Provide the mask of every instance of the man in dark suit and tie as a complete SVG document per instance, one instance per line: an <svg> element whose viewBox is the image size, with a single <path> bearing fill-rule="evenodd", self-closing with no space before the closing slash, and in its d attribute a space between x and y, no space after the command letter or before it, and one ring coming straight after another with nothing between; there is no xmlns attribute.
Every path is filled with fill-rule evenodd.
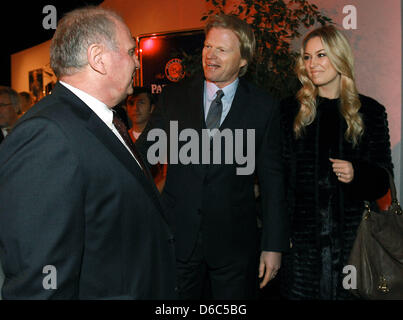
<svg viewBox="0 0 403 320"><path fill-rule="evenodd" d="M111 109L132 92L133 75L140 66L135 54L135 42L121 17L111 11L92 6L70 12L60 22L51 43L51 65L59 80L53 91L22 117L10 135L0 147L0 259L6 276L2 292L4 299L171 299L176 297L174 240L159 198L159 194L142 159L128 137L127 130Z"/></svg>
<svg viewBox="0 0 403 320"><path fill-rule="evenodd" d="M233 16L218 15L210 18L205 29L206 36L202 56L204 78L196 79L165 88L145 130L136 143L145 156L154 144L146 138L153 128L163 129L168 135L168 166L166 182L162 197L173 225L176 242L178 284L180 297L184 299L201 299L206 280L210 282L212 299L250 299L256 297L259 280L261 288L274 278L281 264L281 252L288 249L287 222L284 204L284 186L280 139L278 103L268 95L241 78L252 59L255 47L253 31L245 22ZM206 161L206 149L201 137L207 130L213 142L218 130L230 135L215 154L213 150L214 142L209 143L211 160L218 155L222 161ZM255 175L259 178L263 224L260 244L257 223L257 207L254 190ZM200 151L189 163L181 163L186 152L180 152L178 161L170 157L183 148L191 152ZM227 162L226 157L239 160L239 153L249 153L250 162L241 168L239 161ZM183 137L195 135L189 131L196 132L200 140L195 147L189 147L193 142ZM171 129L178 127L176 137ZM236 139L241 131L242 139ZM247 169L246 175L239 169Z"/></svg>

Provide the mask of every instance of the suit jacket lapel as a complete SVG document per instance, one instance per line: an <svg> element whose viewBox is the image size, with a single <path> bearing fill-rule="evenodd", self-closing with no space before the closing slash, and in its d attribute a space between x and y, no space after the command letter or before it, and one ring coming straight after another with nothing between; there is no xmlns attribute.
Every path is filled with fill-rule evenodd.
<svg viewBox="0 0 403 320"><path fill-rule="evenodd" d="M87 127L98 139L136 178L142 185L148 194L154 199L158 206L163 217L167 221L167 217L166 217L161 204L159 192L153 181L149 179L126 148L115 135L102 121L94 112L88 120ZM146 163L143 158L143 163ZM152 175L148 172L150 177Z"/></svg>
<svg viewBox="0 0 403 320"><path fill-rule="evenodd" d="M146 177L142 170L122 143L118 139L115 135L102 121L95 113L92 113L89 118L87 123L87 127L98 139L130 172L144 184L144 181L146 181Z"/></svg>
<svg viewBox="0 0 403 320"><path fill-rule="evenodd" d="M243 81L240 78L238 85L231 107L229 112L220 127L220 131L227 128L234 130L235 129L240 129L244 128L243 120L245 116L245 107L250 100L248 100L247 90L246 89Z"/></svg>
<svg viewBox="0 0 403 320"><path fill-rule="evenodd" d="M160 200L159 192L153 181L150 181L132 156L126 148L115 135L106 125L88 106L69 90L60 84L57 84L52 93L52 95L64 95L69 104L74 106L75 108L80 114L84 121L86 120L86 127L123 165L129 172L135 176L138 181L142 184L146 192L153 198L154 198L165 220L167 221L166 217L163 212L162 206Z"/></svg>
<svg viewBox="0 0 403 320"><path fill-rule="evenodd" d="M188 127L195 129L198 133L199 137L202 137L202 130L207 128L206 127L204 111L204 78L197 78L192 82L188 91L187 92L187 101L189 101L188 110L189 114L191 114L191 118ZM206 169L210 166L201 164L200 165L194 166L194 170L200 175L204 175ZM199 142L199 146L200 158L203 151L203 147L200 139Z"/></svg>
<svg viewBox="0 0 403 320"><path fill-rule="evenodd" d="M201 130L206 128L204 112L204 81L201 77L192 82L190 89L187 93L188 95L187 99L190 103L188 107L189 109L189 113L191 117L190 122L191 120L191 124L189 127L193 128L201 134Z"/></svg>

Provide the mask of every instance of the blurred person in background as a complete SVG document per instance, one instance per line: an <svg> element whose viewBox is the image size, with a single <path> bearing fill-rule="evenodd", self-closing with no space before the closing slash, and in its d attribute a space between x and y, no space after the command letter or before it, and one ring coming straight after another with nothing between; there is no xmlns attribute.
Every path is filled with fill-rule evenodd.
<svg viewBox="0 0 403 320"><path fill-rule="evenodd" d="M127 97L126 102L126 108L127 116L132 127L128 130L131 138L133 142L137 142L136 141L146 126L151 115L155 107L155 100L149 89L142 87L135 87L133 94ZM151 166L150 170L155 182L157 187L160 192L163 190L165 183L167 168L166 164L157 163L157 164Z"/></svg>
<svg viewBox="0 0 403 320"><path fill-rule="evenodd" d="M0 137L0 144L9 133L10 133L18 119L21 111L21 103L20 98L17 92L11 88L3 86L0 86L0 126L1 130Z"/></svg>
<svg viewBox="0 0 403 320"><path fill-rule="evenodd" d="M21 101L21 116L33 106L33 101L32 97L30 93L25 91L19 93Z"/></svg>

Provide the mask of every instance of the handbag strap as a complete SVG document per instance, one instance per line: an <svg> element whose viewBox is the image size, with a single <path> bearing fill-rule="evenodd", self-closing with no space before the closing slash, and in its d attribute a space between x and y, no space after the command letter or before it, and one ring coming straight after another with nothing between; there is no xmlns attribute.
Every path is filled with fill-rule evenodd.
<svg viewBox="0 0 403 320"><path fill-rule="evenodd" d="M389 179L389 188L390 186L391 196L392 202L398 202L397 197L396 189L393 176L392 175L389 169L385 168L383 169L387 172Z"/></svg>
<svg viewBox="0 0 403 320"><path fill-rule="evenodd" d="M391 195L391 205L388 211L395 214L399 215L403 215L403 211L397 198L396 189L394 181L394 179L391 173L388 169L384 168L388 174L389 178L389 184Z"/></svg>

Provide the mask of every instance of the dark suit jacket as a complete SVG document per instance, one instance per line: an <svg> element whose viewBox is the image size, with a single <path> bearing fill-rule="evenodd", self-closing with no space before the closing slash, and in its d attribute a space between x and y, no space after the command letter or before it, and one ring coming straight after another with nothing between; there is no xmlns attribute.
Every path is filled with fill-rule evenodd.
<svg viewBox="0 0 403 320"><path fill-rule="evenodd" d="M254 192L254 175L236 175L237 163L225 164L223 159L221 164L202 165L198 164L175 164L169 163L165 187L162 196L167 207L175 229L177 259L185 261L189 258L196 241L198 230L202 231L204 250L208 262L213 265L223 265L240 257L252 256L256 254L258 247L257 208ZM282 251L288 249L287 222L284 204L284 187L278 105L271 97L242 79L241 78L229 113L219 130L255 129L255 145L256 173L259 179L262 197L262 209L263 223L261 243L261 249L269 251ZM198 79L171 87L166 87L159 100L159 105L153 113L146 129L140 137L137 144L144 156L152 142L146 141L148 131L153 128L162 128L169 133L169 121L178 121L179 132L187 128L195 129L201 138L201 131L205 126L203 102L203 79ZM243 152L246 156L246 134L244 130ZM221 155L224 160L224 147L222 146ZM179 142L179 149L187 142Z"/></svg>
<svg viewBox="0 0 403 320"><path fill-rule="evenodd" d="M145 176L133 158L113 133L92 110L61 84L57 84L52 93L24 115L8 138L2 144L0 150L0 256L6 278L2 292L5 299L21 298L30 299L54 298L59 299L167 299L176 297L175 286L175 259L172 233L167 223L155 186ZM46 265L55 265L57 272L57 290L44 290L42 282L46 275L42 271Z"/></svg>

